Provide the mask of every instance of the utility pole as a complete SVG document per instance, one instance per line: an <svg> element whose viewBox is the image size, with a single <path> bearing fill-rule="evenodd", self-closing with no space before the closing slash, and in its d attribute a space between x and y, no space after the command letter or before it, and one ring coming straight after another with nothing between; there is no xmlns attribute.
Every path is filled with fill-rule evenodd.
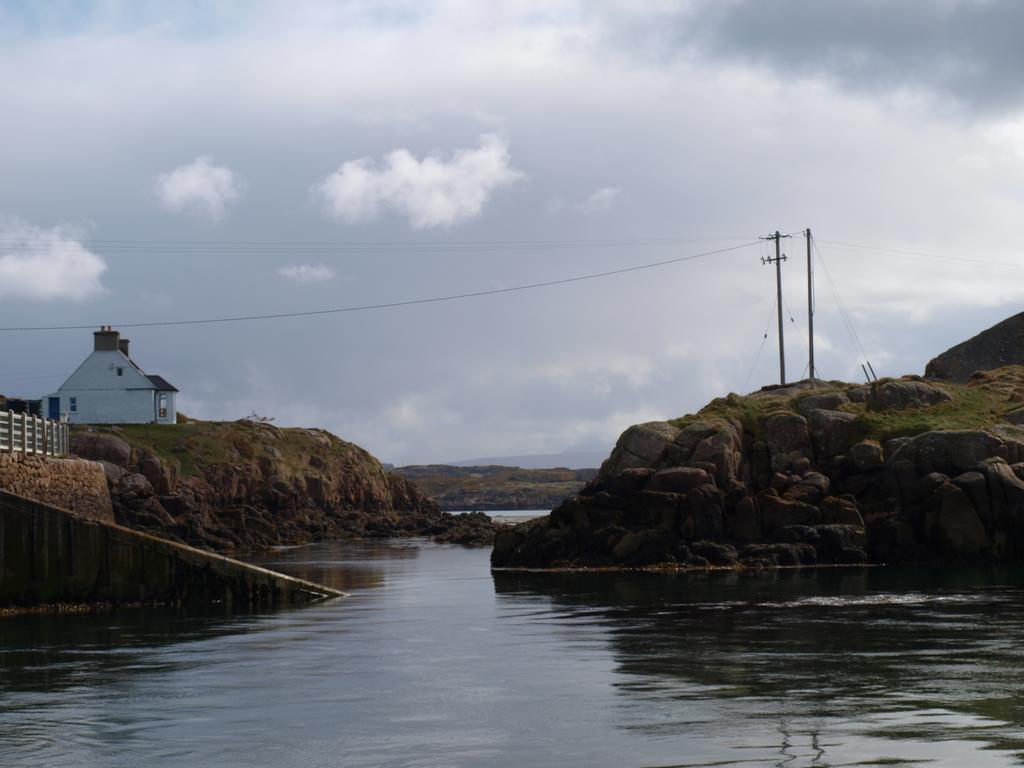
<svg viewBox="0 0 1024 768"><path fill-rule="evenodd" d="M805 231L806 239L807 259L808 303L809 347L809 378L812 388L815 384L814 343L814 326L813 322L814 310L813 281L812 250L811 231L808 227Z"/></svg>
<svg viewBox="0 0 1024 768"><path fill-rule="evenodd" d="M786 382L784 340L783 304L782 291L781 263L788 258L780 253L780 247L781 239L790 235L781 235L778 230L773 234L759 239L766 240L775 240L775 257L761 258L763 266L774 263L776 267L777 290L778 326L780 367L780 384L784 386Z"/></svg>

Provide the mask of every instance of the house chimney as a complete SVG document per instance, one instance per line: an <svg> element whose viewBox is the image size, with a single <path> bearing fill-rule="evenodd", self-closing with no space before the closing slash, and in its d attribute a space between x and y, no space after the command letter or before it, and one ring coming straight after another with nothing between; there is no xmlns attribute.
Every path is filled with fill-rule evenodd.
<svg viewBox="0 0 1024 768"><path fill-rule="evenodd" d="M119 349L119 332L112 330L111 326L101 326L100 330L94 333L94 351L115 351Z"/></svg>
<svg viewBox="0 0 1024 768"><path fill-rule="evenodd" d="M122 338L118 340L118 348L125 357L129 357L129 346L130 340L128 339Z"/></svg>

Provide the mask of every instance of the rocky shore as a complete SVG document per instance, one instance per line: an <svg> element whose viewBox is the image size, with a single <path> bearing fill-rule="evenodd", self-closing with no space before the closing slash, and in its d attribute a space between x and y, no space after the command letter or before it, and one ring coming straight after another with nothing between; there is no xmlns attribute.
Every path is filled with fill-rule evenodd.
<svg viewBox="0 0 1024 768"><path fill-rule="evenodd" d="M388 471L368 452L321 429L281 429L269 424L249 422L202 422L190 420L174 426L136 425L74 428L71 453L103 464L115 519L121 525L206 549L223 552L250 551L327 539L426 536L439 541L466 544L490 544L497 526L484 514L452 515L441 511L437 504L402 477Z"/></svg>
<svg viewBox="0 0 1024 768"><path fill-rule="evenodd" d="M496 568L637 567L760 567L913 562L1024 561L1024 412L1024 367L1011 366L975 374L964 383L909 377L860 386L835 382L806 383L717 399L696 414L672 421L641 424L626 430L596 479L545 518L497 533L491 564Z"/></svg>

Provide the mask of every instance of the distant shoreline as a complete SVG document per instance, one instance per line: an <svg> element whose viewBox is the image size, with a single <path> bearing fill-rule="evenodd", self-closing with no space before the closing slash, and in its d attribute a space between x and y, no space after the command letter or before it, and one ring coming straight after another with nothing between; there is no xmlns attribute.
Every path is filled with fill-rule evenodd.
<svg viewBox="0 0 1024 768"><path fill-rule="evenodd" d="M460 510L448 512L453 515L468 514L475 511L482 511L489 516L494 523L502 525L515 525L544 517L550 514L550 510L499 510L494 512L479 510Z"/></svg>

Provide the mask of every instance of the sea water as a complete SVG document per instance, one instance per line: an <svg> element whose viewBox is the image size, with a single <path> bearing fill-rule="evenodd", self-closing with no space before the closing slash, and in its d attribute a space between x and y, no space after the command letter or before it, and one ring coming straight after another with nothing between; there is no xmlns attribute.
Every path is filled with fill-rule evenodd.
<svg viewBox="0 0 1024 768"><path fill-rule="evenodd" d="M259 613L139 609L89 615L28 616L0 619L0 766L246 766L812 766L863 765L1008 766L1024 761L1024 574L1016 570L910 569L884 568L701 574L491 574L487 550L396 540L321 544L284 550L258 559L263 564L344 590L349 597L305 608Z"/></svg>

